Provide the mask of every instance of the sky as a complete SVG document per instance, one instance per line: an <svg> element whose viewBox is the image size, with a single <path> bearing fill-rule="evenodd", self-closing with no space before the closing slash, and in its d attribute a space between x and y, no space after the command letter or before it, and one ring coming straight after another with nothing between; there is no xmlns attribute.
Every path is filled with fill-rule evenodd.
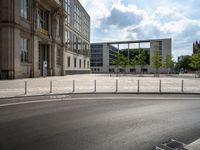
<svg viewBox="0 0 200 150"><path fill-rule="evenodd" d="M200 40L200 0L79 0L89 14L91 19L91 43L96 42L100 42L115 41L151 39L166 38L172 38L172 54L175 60L176 60L178 56L185 55L192 55L192 45L196 40Z"/></svg>

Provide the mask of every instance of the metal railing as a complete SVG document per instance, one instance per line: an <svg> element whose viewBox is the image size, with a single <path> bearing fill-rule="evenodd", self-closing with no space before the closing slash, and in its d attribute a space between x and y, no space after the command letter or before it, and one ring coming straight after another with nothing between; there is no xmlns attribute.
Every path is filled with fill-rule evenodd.
<svg viewBox="0 0 200 150"><path fill-rule="evenodd" d="M10 82L0 85L0 97L7 97L27 95L34 95L55 94L59 94L64 93L62 94L73 93L181 93L200 93L200 80L188 80L176 79L170 80L166 79L156 79L152 80L147 78L139 79L130 79L110 78L105 79L99 79L83 80L79 79L75 80L34 80L20 81L16 81L17 83Z"/></svg>
<svg viewBox="0 0 200 150"><path fill-rule="evenodd" d="M120 83L119 85L119 81L117 78L115 81L115 87L114 89L110 89L110 91L105 91L105 93L115 92L118 93L118 92L122 93L125 92L123 93L145 93L145 90L142 91L144 92L142 92L141 88L142 86L140 81L142 80L137 80L137 91L120 91L119 89ZM155 89L151 91L149 91L149 93L170 93L170 90L169 92L165 91L163 91L164 86L163 88L162 80L158 80L158 84L157 82L158 87L158 91L156 92ZM72 88L71 92L69 91L65 93L78 93L82 91L80 90L76 90L79 88L76 85L77 82L78 84L78 81L74 80L72 82L71 90ZM94 92L95 93L101 92L102 91L98 91L98 89L97 80L94 80L93 91L89 90L88 89L88 93ZM183 93L188 91L184 91L184 80L181 80L180 86L179 88L180 90L177 89L176 93ZM53 86L53 82L51 79L49 82L49 92L50 94L55 93L57 92L52 89L54 89ZM28 90L29 86L28 88L28 81L25 81L25 83L24 90L25 90L24 94L27 95L29 93ZM89 87L85 86L85 90L86 89ZM101 85L98 86L101 87ZM155 85L154 88L156 88ZM60 88L56 89L59 90L59 89ZM173 93L172 90L171 92ZM86 91L85 93L87 93ZM197 91L196 93L198 93ZM200 94L200 91L199 92Z"/></svg>

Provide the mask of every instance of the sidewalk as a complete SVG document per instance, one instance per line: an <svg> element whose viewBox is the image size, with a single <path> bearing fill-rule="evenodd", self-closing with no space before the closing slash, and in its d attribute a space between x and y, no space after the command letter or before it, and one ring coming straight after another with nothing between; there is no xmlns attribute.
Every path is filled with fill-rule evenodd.
<svg viewBox="0 0 200 150"><path fill-rule="evenodd" d="M164 76L162 75L158 78L152 76L146 77L147 75L141 77L129 75L119 75L117 78L115 74L111 76L108 74L85 74L83 75L72 75L57 77L37 78L29 79L7 80L0 80L0 98L4 97L25 96L25 90L27 93L27 95L43 95L53 93L53 94L68 93L73 93L71 92L80 93L90 93L95 91L98 92L124 92L137 93L139 88L139 92L148 92L153 93L161 92L176 93L182 93L182 89L186 93L200 93L200 78L189 77L193 75L185 77L178 77L180 78L174 77ZM25 82L27 82L27 87L26 89ZM96 79L96 84L94 83ZM50 86L52 82L52 87ZM183 88L181 87L183 83ZM74 84L73 82L74 79Z"/></svg>
<svg viewBox="0 0 200 150"><path fill-rule="evenodd" d="M190 144L184 147L185 149L190 150L200 150L200 139L197 140Z"/></svg>

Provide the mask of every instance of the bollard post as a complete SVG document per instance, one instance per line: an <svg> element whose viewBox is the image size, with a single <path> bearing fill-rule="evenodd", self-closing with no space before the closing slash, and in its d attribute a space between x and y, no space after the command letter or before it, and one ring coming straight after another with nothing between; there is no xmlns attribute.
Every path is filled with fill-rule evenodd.
<svg viewBox="0 0 200 150"><path fill-rule="evenodd" d="M184 90L184 80L182 80L181 87L181 91L183 94Z"/></svg>
<svg viewBox="0 0 200 150"><path fill-rule="evenodd" d="M50 80L50 93L53 93L52 84L52 80Z"/></svg>
<svg viewBox="0 0 200 150"><path fill-rule="evenodd" d="M75 90L75 80L73 80L73 91L72 91L74 94Z"/></svg>
<svg viewBox="0 0 200 150"><path fill-rule="evenodd" d="M27 88L27 81L25 81L25 95L27 95L28 91L27 90L28 86Z"/></svg>
<svg viewBox="0 0 200 150"><path fill-rule="evenodd" d="M118 80L116 80L116 92L118 92Z"/></svg>
<svg viewBox="0 0 200 150"><path fill-rule="evenodd" d="M138 79L138 94L140 91L140 81Z"/></svg>
<svg viewBox="0 0 200 150"><path fill-rule="evenodd" d="M96 92L96 80L94 80L94 92Z"/></svg>
<svg viewBox="0 0 200 150"><path fill-rule="evenodd" d="M161 94L162 90L162 84L161 86L162 82L160 79L159 84L159 91Z"/></svg>

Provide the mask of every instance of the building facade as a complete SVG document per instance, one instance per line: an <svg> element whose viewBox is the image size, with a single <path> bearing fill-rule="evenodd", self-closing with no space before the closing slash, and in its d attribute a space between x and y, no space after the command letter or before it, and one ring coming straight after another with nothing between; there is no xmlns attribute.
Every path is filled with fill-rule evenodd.
<svg viewBox="0 0 200 150"><path fill-rule="evenodd" d="M149 73L155 73L156 70L152 67L152 58L154 50L159 50L163 61L165 60L166 56L171 55L172 41L171 39L152 39L154 40L150 40L130 41L117 42L97 43L92 43L91 46L91 71L94 73L107 73L118 72L118 70L113 64L112 66L112 61L115 59L114 54L119 51L125 49L129 50L132 49L139 49L141 48L145 50L149 56L148 65L142 67L142 72ZM119 68L119 71L122 72L126 71L126 73L140 73L141 71L141 67L139 66L135 66L137 67L127 67L125 71L121 68ZM141 47L142 43L148 44L148 47L143 48ZM160 70L161 73L166 73L167 71L166 69L162 68ZM129 45L134 45L132 44L137 45L137 48L132 47ZM120 50L120 45L123 45L121 49ZM130 62L130 58L128 55L128 59Z"/></svg>
<svg viewBox="0 0 200 150"><path fill-rule="evenodd" d="M193 54L200 53L200 41L195 41L197 42L193 43Z"/></svg>
<svg viewBox="0 0 200 150"><path fill-rule="evenodd" d="M53 76L70 74L78 72L81 73L90 72L90 57L90 18L89 16L78 0L1 0L0 3L0 79L10 79L32 77L39 77L44 75Z"/></svg>

